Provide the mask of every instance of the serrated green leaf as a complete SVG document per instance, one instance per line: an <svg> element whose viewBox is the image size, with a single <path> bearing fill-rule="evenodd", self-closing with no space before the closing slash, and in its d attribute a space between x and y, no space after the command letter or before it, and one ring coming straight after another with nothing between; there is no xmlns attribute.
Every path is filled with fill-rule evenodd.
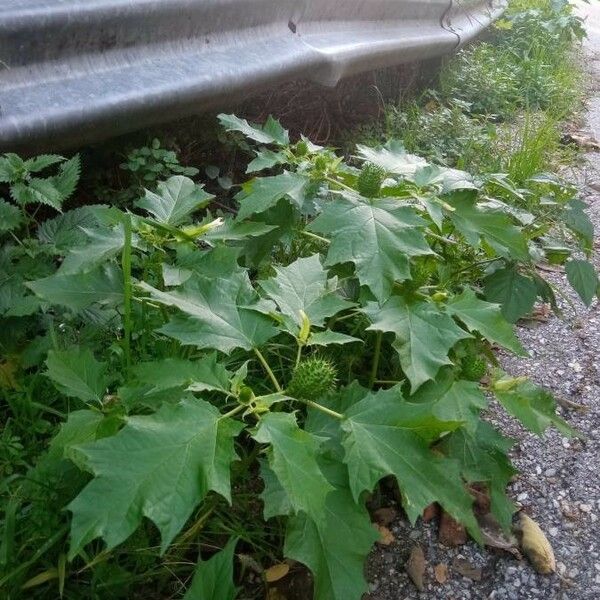
<svg viewBox="0 0 600 600"><path fill-rule="evenodd" d="M178 226L185 222L192 213L206 206L213 196L204 191L202 186L196 184L187 177L179 175L171 177L166 181L158 184L156 193L146 189L145 197L137 202L136 206L147 211L156 219L158 223L173 226Z"/></svg>
<svg viewBox="0 0 600 600"><path fill-rule="evenodd" d="M254 173L267 169L269 169L277 165L288 163L288 158L284 152L275 152L269 149L263 148L261 150L256 152L255 158L248 164L246 172L247 174Z"/></svg>
<svg viewBox="0 0 600 600"><path fill-rule="evenodd" d="M270 444L268 452L269 465L285 491L295 512L304 512L317 522L322 518L326 497L333 489L326 479L317 463L319 443L315 437L298 427L294 413L269 413L260 419L258 428L253 438L260 443Z"/></svg>
<svg viewBox="0 0 600 600"><path fill-rule="evenodd" d="M363 573L365 560L378 535L370 522L369 516L365 508L356 504L347 489L337 489L328 495L321 522L317 524L305 514L299 514L288 519L284 551L284 555L308 566L314 577L313 600L359 600L368 589Z"/></svg>
<svg viewBox="0 0 600 600"><path fill-rule="evenodd" d="M402 142L395 140L390 140L384 147L374 148L362 145L357 145L357 151L359 156L366 161L381 167L390 173L398 175L413 175L417 170L426 166L427 164L426 160L418 156L407 153Z"/></svg>
<svg viewBox="0 0 600 600"><path fill-rule="evenodd" d="M429 448L428 438L437 436L443 430L450 431L456 428L460 423L439 422L425 407L404 402L398 387L387 391L369 395L346 411L346 419L342 425L347 434L343 444L346 451L345 461L348 465L352 492L357 499L364 490L372 490L378 481L385 476L394 475L398 480L403 497L403 504L409 518L414 522L428 504L435 501L441 502L444 508L476 533L477 529L471 509L472 501L462 486L456 463L435 456Z"/></svg>
<svg viewBox="0 0 600 600"><path fill-rule="evenodd" d="M0 233L8 232L17 228L23 223L23 217L21 211L15 206L0 198Z"/></svg>
<svg viewBox="0 0 600 600"><path fill-rule="evenodd" d="M188 390L197 392L204 391L218 391L224 393L229 393L229 382L231 375L224 366L217 362L217 357L214 353L195 361L176 358L167 358L162 360L137 363L133 368L132 373L137 382L152 386L153 391L167 390L173 388L183 387Z"/></svg>
<svg viewBox="0 0 600 600"><path fill-rule="evenodd" d="M237 544L237 538L231 538L223 550L219 551L209 559L198 563L190 588L186 592L182 600L234 600L237 592L233 579L233 564L235 548Z"/></svg>
<svg viewBox="0 0 600 600"><path fill-rule="evenodd" d="M502 213L496 211L484 210L476 204L476 194L469 192L459 192L447 197L447 201L455 210L447 213L452 222L468 243L477 248L482 237L500 256L529 262L529 254L527 240L519 228L514 225L509 217Z"/></svg>
<svg viewBox="0 0 600 600"><path fill-rule="evenodd" d="M256 178L242 185L242 190L235 197L240 204L238 219L244 219L256 213L262 213L276 206L280 200L284 199L300 211L305 201L305 196L310 180L305 176L285 171L281 174L276 176Z"/></svg>
<svg viewBox="0 0 600 600"><path fill-rule="evenodd" d="M62 156L53 154L46 154L34 157L25 161L24 166L28 172L32 173L41 171L55 164L64 162L66 158Z"/></svg>
<svg viewBox="0 0 600 600"><path fill-rule="evenodd" d="M61 204L73 195L75 191L80 178L81 166L80 156L78 154L60 165L59 171L58 175L54 176L52 179L53 184L60 195L60 200Z"/></svg>
<svg viewBox="0 0 600 600"><path fill-rule="evenodd" d="M414 395L410 396L410 402L430 405L432 415L442 421L462 422L464 428L471 430L475 429L480 421L479 415L488 405L487 400L476 382L455 379L451 369L442 369L435 380L425 383Z"/></svg>
<svg viewBox="0 0 600 600"><path fill-rule="evenodd" d="M479 530L471 508L473 500L465 490L461 480L457 463L433 454L424 436L429 427L438 432L442 428L449 430L456 429L457 423L442 424L432 415L424 415L421 408L404 401L398 387L376 394L370 393L362 400L347 410L345 420L342 425L347 434L343 443L346 453L344 461L348 466L352 494L357 500L364 491L371 492L379 480L392 474L398 481L403 500L403 506L410 520L414 523L428 505L438 501L447 512L466 526L475 538L479 538Z"/></svg>
<svg viewBox="0 0 600 600"><path fill-rule="evenodd" d="M86 236L86 240L81 246L72 248L65 257L58 271L60 274L73 274L88 271L99 265L120 254L124 246L125 240L124 226L120 225L112 228L94 229L84 229L83 232ZM137 236L133 236L132 245L137 247L138 241Z"/></svg>
<svg viewBox="0 0 600 600"><path fill-rule="evenodd" d="M328 280L328 273L322 266L318 255L313 255L307 258L300 258L286 267L274 266L276 275L270 279L259 282L262 289L278 306L284 317L284 323L287 330L295 336L302 323L301 311L305 312L312 326L321 327L325 324L325 320L354 305L343 298L337 293L337 279Z"/></svg>
<svg viewBox="0 0 600 600"><path fill-rule="evenodd" d="M537 286L533 280L520 274L515 266L507 266L496 271L484 279L484 289L487 300L500 305L502 314L508 322L514 323L523 317L531 313L537 296Z"/></svg>
<svg viewBox="0 0 600 600"><path fill-rule="evenodd" d="M568 281L578 294L586 306L590 306L594 298L598 293L600 283L594 265L587 261L583 260L571 260L565 264L565 269Z"/></svg>
<svg viewBox="0 0 600 600"><path fill-rule="evenodd" d="M472 289L467 288L459 295L454 297L446 306L446 311L464 323L471 332L477 331L485 338L491 342L499 344L519 355L526 356L526 351L516 336L512 327L502 315L500 305L479 300Z"/></svg>
<svg viewBox="0 0 600 600"><path fill-rule="evenodd" d="M578 433L556 414L556 403L551 393L527 380L503 390L492 386L493 391L497 399L510 414L517 419L528 429L534 433L541 436L548 427L552 425L566 436L574 436Z"/></svg>
<svg viewBox="0 0 600 600"><path fill-rule="evenodd" d="M257 222L240 222L229 219L225 219L223 225L210 231L203 235L201 239L213 242L216 241L242 241L248 238L259 237L272 231L277 227Z"/></svg>
<svg viewBox="0 0 600 600"><path fill-rule="evenodd" d="M95 303L103 305L115 305L121 303L123 299L123 278L121 270L114 265L108 264L85 273L69 274L56 274L45 278L30 282L26 284L33 292L43 300L52 304L63 305L74 310L81 310L90 306Z"/></svg>
<svg viewBox="0 0 600 600"><path fill-rule="evenodd" d="M274 144L284 146L289 144L289 139L288 132L270 115L264 125L252 124L245 119L241 119L233 115L222 114L217 115L222 126L228 131L238 131L242 133L247 137L262 144Z"/></svg>
<svg viewBox="0 0 600 600"><path fill-rule="evenodd" d="M45 374L51 379L59 391L70 397L78 398L86 403L101 404L108 384L107 369L107 364L96 360L90 349L77 347L64 351L50 350L46 362L47 370Z"/></svg>
<svg viewBox="0 0 600 600"><path fill-rule="evenodd" d="M264 505L263 512L264 518L267 519L278 516L290 515L293 511L288 494L285 491L276 475L271 468L267 460L260 460L260 475L264 485L263 491L260 495Z"/></svg>
<svg viewBox="0 0 600 600"><path fill-rule="evenodd" d="M165 550L209 491L215 491L230 501L230 466L235 457L233 438L242 430L242 425L230 419L222 419L217 409L203 400L189 398L176 405L165 405L154 415L127 418L125 427L114 436L77 448L86 460L95 477L67 507L72 512L71 545L69 555L71 559L88 543L99 537L103 538L108 549L113 548L135 532L144 516L156 524L161 534L161 552Z"/></svg>
<svg viewBox="0 0 600 600"><path fill-rule="evenodd" d="M325 330L312 333L306 343L307 346L321 346L323 347L331 345L340 345L357 342L363 343L361 339L337 332L329 330Z"/></svg>
<svg viewBox="0 0 600 600"><path fill-rule="evenodd" d="M569 202L566 209L562 215L565 225L575 233L583 243L585 249L591 250L593 246L594 236L594 226L589 217L585 211L588 207L586 203L578 199L574 199Z"/></svg>
<svg viewBox="0 0 600 600"><path fill-rule="evenodd" d="M512 523L512 516L516 508L506 494L506 487L517 471L511 464L508 453L515 441L504 437L486 422L480 420L475 428L460 428L453 432L442 441L441 448L449 458L456 460L460 464L461 474L468 483L486 483L489 488L492 512L500 524L505 530L509 530Z"/></svg>
<svg viewBox="0 0 600 600"><path fill-rule="evenodd" d="M370 203L347 197L328 203L308 229L332 238L326 260L326 266L349 262L354 263L358 279L362 285L367 285L377 299L382 301L388 298L395 282L410 279L409 257L433 254L425 239L422 229L426 222L417 215L411 208L402 206L395 200L380 200Z"/></svg>
<svg viewBox="0 0 600 600"><path fill-rule="evenodd" d="M99 221L96 214L96 209L102 209L107 207L100 205L79 207L61 214L54 218L45 221L40 225L37 236L40 241L53 246L60 252L64 252L68 250L84 243L87 237L83 230L86 229L91 229L99 225Z"/></svg>
<svg viewBox="0 0 600 600"><path fill-rule="evenodd" d="M180 288L170 292L163 292L145 283L140 284L141 289L149 293L154 301L178 308L180 312L158 331L177 340L186 345L194 345L200 348L219 350L227 354L237 348L250 350L264 343L278 333L271 319L259 311L268 312L267 307L263 308L245 273L226 274L219 278L204 278L194 273Z"/></svg>
<svg viewBox="0 0 600 600"><path fill-rule="evenodd" d="M423 302L408 302L401 297L393 296L381 307L374 303L369 304L364 311L371 321L370 330L394 333L396 337L393 346L398 353L402 368L411 383L411 393L426 381L435 378L440 368L451 363L448 354L450 350L458 341L472 336L456 324L454 320L433 303Z"/></svg>

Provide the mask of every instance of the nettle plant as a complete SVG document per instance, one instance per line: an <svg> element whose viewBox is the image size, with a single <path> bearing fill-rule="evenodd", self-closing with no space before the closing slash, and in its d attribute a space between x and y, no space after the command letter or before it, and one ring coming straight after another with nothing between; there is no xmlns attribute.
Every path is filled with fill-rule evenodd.
<svg viewBox="0 0 600 600"><path fill-rule="evenodd" d="M491 396L536 435L552 425L568 436L574 431L556 414L552 395L523 378L512 378L497 367L493 347L525 354L509 322L528 312L537 296L547 300L553 293L534 268L544 254L541 239L548 231L565 230L564 243L592 242L581 201L555 193L551 220L506 203L492 192L528 199L500 175L478 182L466 173L430 165L395 142L380 148L360 147L350 163L305 139L292 144L286 131L272 118L261 127L232 116L219 116L228 131L240 132L259 145L247 171L254 176L240 187L237 216L197 215L212 197L186 176L173 176L137 202L135 213L108 207L81 207L45 222L38 230L38 243L47 245L59 266L53 274L22 283L39 308L38 334L53 339L45 361L45 374L73 405L64 424L28 478L65 490L61 496L71 516L69 530L59 528L53 542L66 547L61 557L63 578L79 578L86 565L107 561L120 545L153 542L179 565L207 536L223 550L207 561L200 561L185 597L234 598L233 559L237 539L256 548L250 531L213 515L232 515L244 495L247 520L257 519L246 498L259 490L265 522L272 523L271 560L284 556L304 564L312 571L316 600L358 599L366 589L362 565L377 537L365 504L382 480L396 481L405 513L413 523L433 501L466 526L475 540L482 541L468 484L487 487L492 514L508 530L515 509L504 490L515 473L507 455L512 443L481 417ZM588 261L570 259L566 267L578 292L588 302L597 290L597 277ZM218 592L210 586L219 572ZM134 542L143 530L145 542Z"/></svg>

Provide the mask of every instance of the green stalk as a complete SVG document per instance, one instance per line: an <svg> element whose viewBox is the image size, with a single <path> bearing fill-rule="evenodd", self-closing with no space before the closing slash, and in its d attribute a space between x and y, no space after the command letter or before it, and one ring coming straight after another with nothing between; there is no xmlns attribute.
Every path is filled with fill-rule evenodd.
<svg viewBox="0 0 600 600"><path fill-rule="evenodd" d="M301 230L301 234L320 242L324 243L328 245L332 242L329 240L323 237L313 233L305 230Z"/></svg>
<svg viewBox="0 0 600 600"><path fill-rule="evenodd" d="M124 311L123 318L124 338L123 342L126 374L129 374L131 367L131 344L132 322L132 300L133 294L131 274L132 229L131 216L127 213L123 221L124 231L124 244L121 261L124 280Z"/></svg>
<svg viewBox="0 0 600 600"><path fill-rule="evenodd" d="M310 400L298 399L302 402L309 406L326 414L339 420L345 419L345 416L342 414L332 410L313 401Z"/></svg>
<svg viewBox="0 0 600 600"><path fill-rule="evenodd" d="M264 368L272 382L277 392L281 392L282 388L262 353L256 348L253 348L254 352Z"/></svg>
<svg viewBox="0 0 600 600"><path fill-rule="evenodd" d="M376 337L375 350L369 382L369 387L372 388L376 380L380 359L382 342L383 332L378 330Z"/></svg>
<svg viewBox="0 0 600 600"><path fill-rule="evenodd" d="M302 349L303 345L299 342L298 341L298 346L296 358L295 363L295 368L297 368L299 364L301 359Z"/></svg>

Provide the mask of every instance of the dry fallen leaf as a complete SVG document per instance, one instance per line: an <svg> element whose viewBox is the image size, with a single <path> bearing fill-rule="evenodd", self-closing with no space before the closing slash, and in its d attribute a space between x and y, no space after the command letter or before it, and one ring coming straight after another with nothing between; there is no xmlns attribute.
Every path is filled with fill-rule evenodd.
<svg viewBox="0 0 600 600"><path fill-rule="evenodd" d="M467 541L467 536L466 529L457 521L444 511L442 511L439 530L439 542L447 546L457 546L465 544Z"/></svg>
<svg viewBox="0 0 600 600"><path fill-rule="evenodd" d="M448 578L448 567L445 563L440 563L434 567L434 574L435 578L438 583L442 584L446 582Z"/></svg>
<svg viewBox="0 0 600 600"><path fill-rule="evenodd" d="M285 563L280 563L270 567L264 572L265 580L270 583L276 582L281 579L287 575L290 569L289 565Z"/></svg>
<svg viewBox="0 0 600 600"><path fill-rule="evenodd" d="M378 524L374 524L374 526L378 532L380 537L376 542L382 545L387 546L392 544L395 540L395 538L391 531L386 527Z"/></svg>
<svg viewBox="0 0 600 600"><path fill-rule="evenodd" d="M390 507L384 507L376 510L372 513L373 520L377 523L381 525L386 526L393 522L398 515L398 511L394 508Z"/></svg>
<svg viewBox="0 0 600 600"><path fill-rule="evenodd" d="M439 505L436 503L432 503L425 508L423 512L422 518L424 522L428 522L434 519L438 515L439 511Z"/></svg>
<svg viewBox="0 0 600 600"><path fill-rule="evenodd" d="M405 568L409 576L419 591L424 591L424 583L423 579L425 571L425 567L426 563L424 554L422 548L418 545L413 548L406 564Z"/></svg>
<svg viewBox="0 0 600 600"><path fill-rule="evenodd" d="M496 519L491 513L476 516L479 524L484 544L489 547L498 548L509 552L515 556L519 560L522 558L518 548L518 544L517 540L512 534L504 532Z"/></svg>
<svg viewBox="0 0 600 600"><path fill-rule="evenodd" d="M452 563L453 568L461 575L475 581L480 581L482 577L482 569L475 567L464 558L462 557L456 557Z"/></svg>
<svg viewBox="0 0 600 600"><path fill-rule="evenodd" d="M523 513L520 513L520 526L522 534L522 539L521 543L523 551L529 559L536 571L543 574L549 574L555 572L556 568L556 564L553 549L545 535L537 523L532 519Z"/></svg>

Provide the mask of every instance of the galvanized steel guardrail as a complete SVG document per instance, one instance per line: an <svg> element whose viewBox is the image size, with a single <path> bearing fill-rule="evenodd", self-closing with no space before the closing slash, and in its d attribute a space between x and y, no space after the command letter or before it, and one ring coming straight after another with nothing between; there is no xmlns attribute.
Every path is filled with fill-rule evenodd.
<svg viewBox="0 0 600 600"><path fill-rule="evenodd" d="M446 54L482 31L505 8L502 0L0 0L0 150L39 145L56 148L94 141L132 130L186 116L239 99L262 88L290 80L305 79L329 86L352 74Z"/></svg>

